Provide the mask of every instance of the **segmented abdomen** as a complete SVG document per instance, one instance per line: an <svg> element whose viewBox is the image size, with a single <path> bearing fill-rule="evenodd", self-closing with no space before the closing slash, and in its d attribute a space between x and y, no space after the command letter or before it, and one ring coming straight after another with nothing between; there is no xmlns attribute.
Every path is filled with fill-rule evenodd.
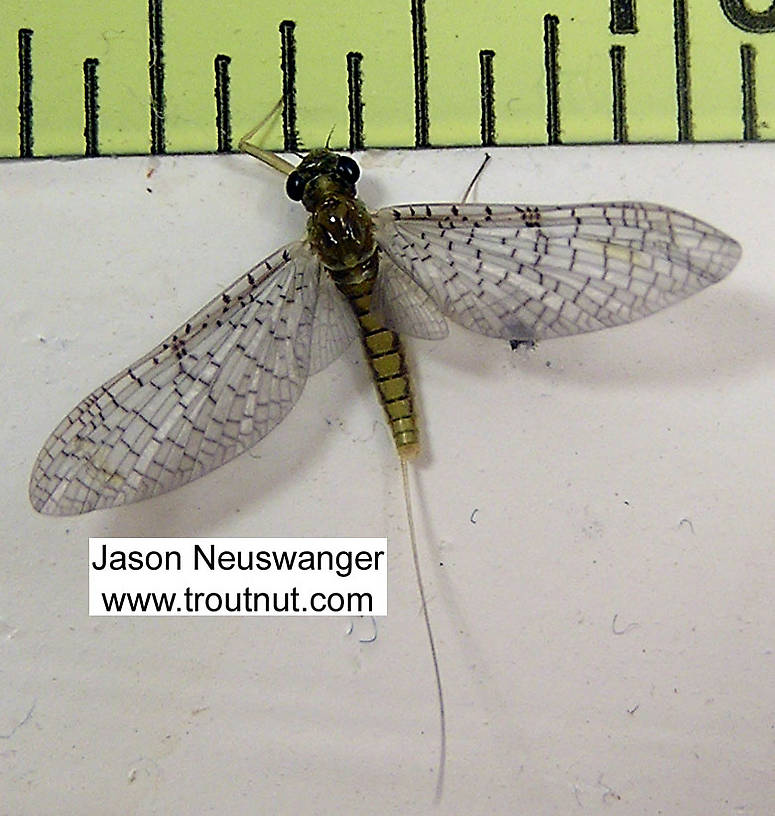
<svg viewBox="0 0 775 816"><path fill-rule="evenodd" d="M342 272L332 272L336 285L349 301L360 326L363 344L380 399L384 407L398 453L402 459L412 458L419 450L418 428L414 413L411 386L403 349L399 335L384 326L379 317L372 312L371 300L379 254L375 253L364 265Z"/></svg>

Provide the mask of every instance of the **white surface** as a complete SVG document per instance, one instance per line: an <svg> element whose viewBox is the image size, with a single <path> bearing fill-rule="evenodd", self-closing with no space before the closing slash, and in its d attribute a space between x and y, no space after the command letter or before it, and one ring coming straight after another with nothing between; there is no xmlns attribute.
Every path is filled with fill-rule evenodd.
<svg viewBox="0 0 775 816"><path fill-rule="evenodd" d="M0 574L0 813L421 813L430 810L438 748L436 700L406 536L398 466L358 347L312 381L289 418L253 451L205 479L154 501L74 519L40 518L27 504L27 480L40 444L63 415L89 390L144 351L262 256L302 233L305 214L284 198L282 179L246 156L16 163L0 164L2 275L2 570ZM439 813L766 813L772 808L775 547L773 541L775 285L772 219L775 147L768 145L497 150L475 193L479 200L548 203L614 199L648 199L686 210L734 235L744 246L743 262L727 281L683 304L631 327L546 343L531 353L512 353L505 344L455 330L446 342L409 342L427 449L413 473L419 536L446 693L449 736L447 785ZM103 619L87 617L87 536L389 536L389 617L379 619L374 643L370 621L357 622L352 636L341 619ZM370 205L459 199L480 162L480 151L365 154L360 194Z"/></svg>

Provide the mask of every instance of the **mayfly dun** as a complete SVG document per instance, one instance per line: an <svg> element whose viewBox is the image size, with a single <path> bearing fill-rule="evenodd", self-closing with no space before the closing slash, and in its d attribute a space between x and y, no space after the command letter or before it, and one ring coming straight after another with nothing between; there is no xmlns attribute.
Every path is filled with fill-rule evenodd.
<svg viewBox="0 0 775 816"><path fill-rule="evenodd" d="M742 253L736 241L704 222L668 207L637 202L543 206L468 203L395 205L372 212L355 196L360 170L354 159L326 148L310 151L296 166L250 143L251 132L239 146L287 175L286 193L309 211L306 237L280 249L249 270L157 346L85 397L59 424L43 445L32 471L29 493L34 510L51 515L72 515L149 499L202 477L252 447L283 420L299 398L307 378L337 359L357 336L361 340L401 463L413 556L436 677L442 725L439 791L443 772L444 720L440 679L419 570L410 504L406 463L419 452L420 435L412 401L412 391L400 335L439 340L448 334L447 318L477 333L515 344L572 335L622 325L654 313L726 277Z"/></svg>
<svg viewBox="0 0 775 816"><path fill-rule="evenodd" d="M255 445L285 418L300 396L306 380L338 358L355 338L360 336L400 459L411 459L418 452L419 434L400 334L435 340L447 336L447 318L473 331L515 344L572 335L622 325L652 314L724 278L737 263L742 249L733 239L704 222L665 206L636 202L543 206L468 203L400 205L370 212L355 194L360 169L352 158L323 148L309 152L297 167L244 141L242 147L287 174L286 193L310 212L305 237L276 251L244 274L152 350L90 393L62 420L43 445L32 472L28 494L34 509L48 515L75 515L154 497L204 476Z"/></svg>

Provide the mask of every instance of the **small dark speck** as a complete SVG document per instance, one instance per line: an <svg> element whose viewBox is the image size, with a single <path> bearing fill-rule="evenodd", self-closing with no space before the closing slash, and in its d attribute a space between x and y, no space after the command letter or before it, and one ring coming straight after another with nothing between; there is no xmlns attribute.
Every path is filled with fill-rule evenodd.
<svg viewBox="0 0 775 816"><path fill-rule="evenodd" d="M476 524L476 516L479 512L479 508L475 508L472 512L470 516L470 521L472 524Z"/></svg>
<svg viewBox="0 0 775 816"><path fill-rule="evenodd" d="M147 186L146 191L147 193L151 194L153 192L152 188L148 187Z"/></svg>

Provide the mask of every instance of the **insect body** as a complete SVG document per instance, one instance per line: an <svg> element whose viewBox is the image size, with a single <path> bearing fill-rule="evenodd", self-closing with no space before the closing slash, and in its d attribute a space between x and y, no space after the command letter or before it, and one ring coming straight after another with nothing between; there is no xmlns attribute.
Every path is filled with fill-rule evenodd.
<svg viewBox="0 0 775 816"><path fill-rule="evenodd" d="M651 314L725 277L740 258L740 245L718 230L683 213L657 205L633 202L539 207L475 204L405 205L370 213L354 194L359 171L353 159L325 149L310 152L288 176L287 193L310 211L306 237L275 252L241 277L157 347L89 395L67 415L44 444L32 472L29 495L36 511L67 516L156 496L205 475L254 445L286 416L299 397L307 378L337 358L356 336L361 336L400 457L405 460L418 450L418 434L399 334L437 340L447 335L446 317L476 332L518 344L621 325Z"/></svg>
<svg viewBox="0 0 775 816"><path fill-rule="evenodd" d="M380 398L384 406L398 452L402 458L409 458L418 451L417 427L413 413L411 391L402 347L398 334L385 326L373 307L373 295L379 269L380 260L371 216L367 209L355 196L355 183L359 176L359 168L351 158L324 150L312 152L288 178L287 191L292 200L301 200L311 214L308 223L308 237L310 245L341 292L349 302L355 315Z"/></svg>

